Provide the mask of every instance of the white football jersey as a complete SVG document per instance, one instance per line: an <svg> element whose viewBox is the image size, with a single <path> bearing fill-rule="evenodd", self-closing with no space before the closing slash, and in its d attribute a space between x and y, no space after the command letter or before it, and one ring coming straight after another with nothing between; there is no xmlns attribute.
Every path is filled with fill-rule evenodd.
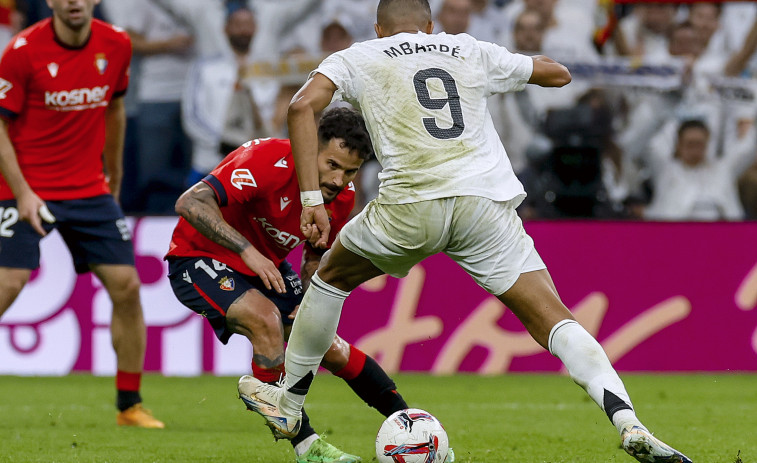
<svg viewBox="0 0 757 463"><path fill-rule="evenodd" d="M327 77L338 87L333 100L343 99L361 111L371 136L378 160L382 166L378 202L385 204L400 204L454 196L480 196L500 201L525 198L523 186L516 178L487 108L487 99L491 94L522 90L533 73L533 58L511 52L492 43L481 42L466 34L451 35L445 34L401 33L394 36L358 43L325 59L315 71Z"/></svg>

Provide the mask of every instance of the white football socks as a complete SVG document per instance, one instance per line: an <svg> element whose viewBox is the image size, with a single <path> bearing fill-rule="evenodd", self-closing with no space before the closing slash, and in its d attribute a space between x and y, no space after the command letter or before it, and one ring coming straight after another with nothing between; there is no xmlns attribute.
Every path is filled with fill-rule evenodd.
<svg viewBox="0 0 757 463"><path fill-rule="evenodd" d="M285 357L285 369L286 373L283 397L280 404L282 411L286 414L292 416L298 415L304 403L309 383L305 380L304 391L293 391L304 378L315 375L325 353L333 343L340 317L343 304L349 293L338 289L322 281L319 276L315 273L300 305L289 339Z"/></svg>
<svg viewBox="0 0 757 463"><path fill-rule="evenodd" d="M306 453L314 442L319 439L320 436L316 433L315 433L310 436L306 438L301 442L294 447L295 456L299 457Z"/></svg>
<svg viewBox="0 0 757 463"><path fill-rule="evenodd" d="M556 324L552 329L549 336L548 346L551 353L562 361L572 379L586 391L592 399L608 416L620 433L626 427L633 425L642 426L636 416L629 396L622 381L617 374L600 344L576 321L566 319ZM611 406L611 410L606 410L606 405Z"/></svg>

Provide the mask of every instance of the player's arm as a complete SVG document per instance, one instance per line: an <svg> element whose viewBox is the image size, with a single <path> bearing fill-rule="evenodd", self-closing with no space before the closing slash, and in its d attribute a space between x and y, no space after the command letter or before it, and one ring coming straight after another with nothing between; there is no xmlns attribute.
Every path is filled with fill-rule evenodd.
<svg viewBox="0 0 757 463"><path fill-rule="evenodd" d="M224 220L215 194L209 186L203 182L199 182L183 193L176 202L175 209L177 213L202 234L212 241L238 254L249 268L258 275L268 290L272 288L281 294L286 291L282 275L272 261L264 256L240 233Z"/></svg>
<svg viewBox="0 0 757 463"><path fill-rule="evenodd" d="M304 235L315 248L326 248L330 227L319 185L319 176L317 162L318 147L317 130L315 115L327 107L337 89L332 81L320 73L315 73L294 96L289 106L287 118L288 127L295 164L301 192L301 199L303 207L301 218L301 228Z"/></svg>
<svg viewBox="0 0 757 463"><path fill-rule="evenodd" d="M123 96L110 101L105 111L105 142L103 156L108 182L111 192L116 201L119 201L121 187L123 175L123 154L126 124L126 114L124 100Z"/></svg>
<svg viewBox="0 0 757 463"><path fill-rule="evenodd" d="M161 40L149 40L141 34L132 30L126 30L132 42L133 51L138 54L145 56L168 53L179 54L188 52L193 42L191 35L180 34Z"/></svg>
<svg viewBox="0 0 757 463"><path fill-rule="evenodd" d="M8 124L4 119L0 118L0 172L4 177L17 201L17 207L20 219L28 222L42 237L46 234L41 224L40 210L46 210L45 203L31 188L27 182L20 168L15 150L11 142L8 132Z"/></svg>
<svg viewBox="0 0 757 463"><path fill-rule="evenodd" d="M533 71L528 83L538 85L544 87L561 87L570 83L572 78L568 69L563 65L543 55L537 55L532 57L533 61Z"/></svg>

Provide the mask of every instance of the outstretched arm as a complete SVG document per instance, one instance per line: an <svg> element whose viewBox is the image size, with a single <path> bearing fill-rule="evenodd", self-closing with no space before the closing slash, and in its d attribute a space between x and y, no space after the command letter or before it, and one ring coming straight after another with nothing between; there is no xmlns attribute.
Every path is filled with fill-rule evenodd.
<svg viewBox="0 0 757 463"><path fill-rule="evenodd" d="M563 65L543 55L533 56L533 71L528 83L538 85L544 87L561 87L571 82L571 75L567 68Z"/></svg>
<svg viewBox="0 0 757 463"><path fill-rule="evenodd" d="M319 177L317 161L318 149L317 129L315 115L323 110L330 102L337 89L333 82L323 75L316 72L294 96L289 106L287 120L293 155L301 192L301 197L303 208L301 219L301 228L304 235L315 248L326 248L330 229L328 218L324 207L319 184Z"/></svg>
<svg viewBox="0 0 757 463"><path fill-rule="evenodd" d="M273 288L280 293L286 292L283 277L273 262L264 256L240 233L225 221L218 205L216 197L211 188L203 182L199 182L183 193L176 202L175 210L180 215L196 229L210 240L234 252L238 253L247 266L258 275L267 289Z"/></svg>

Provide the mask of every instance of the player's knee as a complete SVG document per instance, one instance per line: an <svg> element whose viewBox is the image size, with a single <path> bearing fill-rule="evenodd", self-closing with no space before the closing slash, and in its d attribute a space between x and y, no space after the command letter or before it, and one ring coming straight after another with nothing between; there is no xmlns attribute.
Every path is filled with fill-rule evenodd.
<svg viewBox="0 0 757 463"><path fill-rule="evenodd" d="M139 306L140 290L141 283L136 272L134 274L123 278L115 284L111 285L109 289L109 294L115 307L123 305L134 306Z"/></svg>
<svg viewBox="0 0 757 463"><path fill-rule="evenodd" d="M251 335L256 341L260 342L283 343L283 326L280 313L276 310L260 310L260 308L246 307L242 308L238 308L229 314L227 321L233 323L233 329L238 332Z"/></svg>
<svg viewBox="0 0 757 463"><path fill-rule="evenodd" d="M350 351L349 344L342 340L334 341L322 359L321 366L332 373L335 373L343 369L348 364Z"/></svg>

